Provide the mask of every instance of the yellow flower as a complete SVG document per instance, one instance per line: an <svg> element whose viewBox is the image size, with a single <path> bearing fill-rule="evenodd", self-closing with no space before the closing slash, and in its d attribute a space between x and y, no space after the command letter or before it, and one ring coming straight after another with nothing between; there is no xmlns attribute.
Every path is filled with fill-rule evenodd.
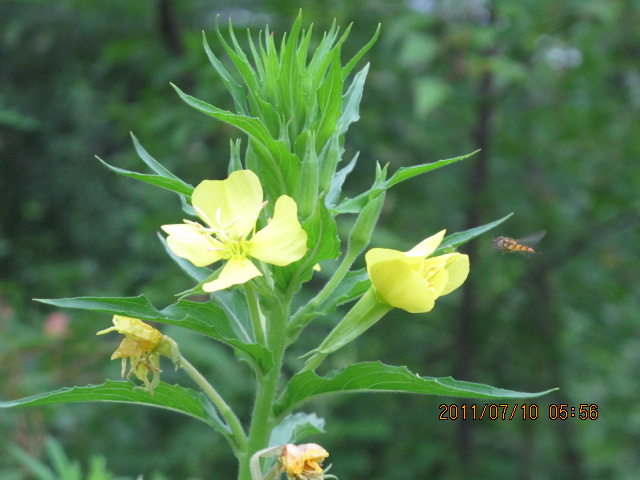
<svg viewBox="0 0 640 480"><path fill-rule="evenodd" d="M373 248L365 256L368 273L379 299L394 307L403 309L411 313L429 312L434 306L435 301L439 296L446 295L460 286L468 276L469 270L469 259L467 255L456 253L446 254L430 258L425 258L433 253L444 237L445 229L426 239L407 252L402 252L390 249Z"/></svg>
<svg viewBox="0 0 640 480"><path fill-rule="evenodd" d="M161 228L169 234L167 241L169 248L178 256L186 259L200 267L209 265L220 260L227 260L217 279L203 285L203 291L213 292L246 282L262 274L249 258L251 257L269 264L284 266L302 258L306 253L307 236L297 218L297 205L291 197L284 195L278 198L275 204L273 218L261 231L255 232L256 223L261 210L266 204L263 200L263 192L258 178L251 170L241 170L232 173L226 180L205 180L196 187L192 195L192 203L195 211L206 226L185 219L185 224L165 225Z"/></svg>
<svg viewBox="0 0 640 480"><path fill-rule="evenodd" d="M316 444L311 443L301 445L287 444L283 447L280 458L282 466L282 471L286 473L289 478L298 480L319 479L323 479L323 470L320 464L330 455L324 448Z"/></svg>
<svg viewBox="0 0 640 480"><path fill-rule="evenodd" d="M133 374L145 384L145 390L151 392L160 382L159 354L171 357L175 364L179 358L177 344L169 337L163 335L156 329L138 319L115 315L113 319L113 327L97 332L98 336L115 330L125 336L118 348L112 355L110 359L122 358L121 376L129 378ZM127 359L130 364L130 371L126 373ZM148 380L151 373L152 379Z"/></svg>

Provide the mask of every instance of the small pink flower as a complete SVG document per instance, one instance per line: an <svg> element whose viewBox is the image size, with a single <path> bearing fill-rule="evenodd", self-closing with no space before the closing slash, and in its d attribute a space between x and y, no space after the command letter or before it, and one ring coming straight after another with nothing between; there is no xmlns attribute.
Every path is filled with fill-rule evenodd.
<svg viewBox="0 0 640 480"><path fill-rule="evenodd" d="M43 330L46 336L50 338L59 339L66 337L69 332L69 323L70 319L68 315L62 312L56 311L51 313L47 316L43 325Z"/></svg>

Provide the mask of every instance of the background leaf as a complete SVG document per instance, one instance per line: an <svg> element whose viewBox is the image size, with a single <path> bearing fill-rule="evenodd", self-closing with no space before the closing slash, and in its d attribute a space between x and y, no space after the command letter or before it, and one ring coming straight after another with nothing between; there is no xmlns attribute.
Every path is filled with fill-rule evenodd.
<svg viewBox="0 0 640 480"><path fill-rule="evenodd" d="M307 413L299 412L287 416L275 427L271 434L269 446L274 446L289 443L297 443L304 438L314 434L324 433L325 423L324 419L318 416L314 413Z"/></svg>

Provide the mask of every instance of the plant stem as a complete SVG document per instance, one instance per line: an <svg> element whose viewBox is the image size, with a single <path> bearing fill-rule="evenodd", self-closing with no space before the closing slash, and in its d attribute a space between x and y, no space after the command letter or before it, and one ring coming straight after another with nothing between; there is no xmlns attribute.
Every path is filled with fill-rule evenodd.
<svg viewBox="0 0 640 480"><path fill-rule="evenodd" d="M329 354L334 352L343 347L354 340L370 328L393 308L384 302L379 300L372 286L349 311L327 336L319 346L313 351L311 356L299 373L310 371L314 371L324 360Z"/></svg>
<svg viewBox="0 0 640 480"><path fill-rule="evenodd" d="M227 438L237 455L241 455L247 449L247 438L243 428L239 420L233 411L216 390L202 375L195 367L182 356L180 358L180 367L193 379L212 402L226 421L231 431L232 435Z"/></svg>
<svg viewBox="0 0 640 480"><path fill-rule="evenodd" d="M288 307L281 307L269 316L268 333L268 346L273 356L273 365L267 373L257 372L257 391L249 433L247 449L244 458L240 458L239 480L251 480L250 465L250 458L256 452L268 446L270 435L274 426L273 405L275 401L283 363L284 353L286 346L285 331ZM289 305L289 299L285 299L281 305Z"/></svg>
<svg viewBox="0 0 640 480"><path fill-rule="evenodd" d="M348 273L359 252L351 251L348 250L340 265L329 280L318 294L304 306L299 309L292 317L289 327L289 336L288 340L289 344L293 343L312 318L306 318L306 315L322 305L329 297Z"/></svg>

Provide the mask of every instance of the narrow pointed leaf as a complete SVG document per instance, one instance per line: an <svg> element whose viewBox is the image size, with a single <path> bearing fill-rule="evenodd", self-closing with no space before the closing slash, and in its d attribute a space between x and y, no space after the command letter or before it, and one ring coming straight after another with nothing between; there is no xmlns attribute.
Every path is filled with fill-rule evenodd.
<svg viewBox="0 0 640 480"><path fill-rule="evenodd" d="M238 128L248 134L251 138L251 146L259 157L259 161L256 161L257 173L263 179L262 184L271 196L276 197L283 193L294 191L299 177L299 165L295 156L291 153L283 142L272 137L264 123L259 118L240 115L220 109L183 92L176 86L171 84L183 101L197 110Z"/></svg>
<svg viewBox="0 0 640 480"><path fill-rule="evenodd" d="M361 101L364 85L369 69L369 63L364 68L355 75L354 79L343 98L342 113L338 121L337 129L339 134L344 134L352 123L358 121L360 117L359 112L360 101Z"/></svg>
<svg viewBox="0 0 640 480"><path fill-rule="evenodd" d="M216 107L185 93L176 86L171 84L183 101L193 108L201 112L223 121L240 129L261 143L266 146L272 140L264 124L257 118L233 113Z"/></svg>
<svg viewBox="0 0 640 480"><path fill-rule="evenodd" d="M113 381L108 381L104 384L65 388L12 401L0 402L0 408L53 405L54 404L86 402L99 402L128 403L162 408L185 414L191 417L204 422L223 434L228 434L229 430L219 417L212 406L203 394L177 385L172 385L162 382L154 389L153 394L148 393L131 382Z"/></svg>
<svg viewBox="0 0 640 480"><path fill-rule="evenodd" d="M246 332L230 318L225 313L223 309L209 302L204 303L182 300L161 310L157 310L144 295L134 297L85 297L54 299L35 299L40 302L64 308L71 308L102 312L114 315L119 315L132 317L147 321L151 321L179 326L209 336L240 350L248 354L259 367L264 371L268 370L272 364L270 352L264 347L255 343L247 343Z"/></svg>
<svg viewBox="0 0 640 480"><path fill-rule="evenodd" d="M359 156L359 152L357 152L349 163L338 171L335 174L331 182L331 186L325 198L325 204L328 208L332 208L338 202L342 189L343 184L347 177L352 171L356 164Z"/></svg>
<svg viewBox="0 0 640 480"><path fill-rule="evenodd" d="M358 213L366 204L369 198L373 198L382 192L399 183L418 175L432 171L450 164L468 158L477 152L472 153L448 159L440 160L432 163L400 168L387 180L381 183L375 185L369 190L351 199L345 199L334 209L337 214L348 213Z"/></svg>
<svg viewBox="0 0 640 480"><path fill-rule="evenodd" d="M456 380L450 377L423 377L411 372L405 367L390 366L377 362L365 362L352 365L337 371L333 371L322 378L312 371L307 371L292 378L274 408L275 415L281 415L307 400L328 394L366 392L382 392L407 393L465 398L492 399L510 398L514 399L539 397L557 389L552 389L540 392L530 393L507 390L486 385Z"/></svg>
<svg viewBox="0 0 640 480"><path fill-rule="evenodd" d="M151 174L144 174L130 171L113 166L96 156L99 161L110 170L120 175L131 178L172 191L189 198L194 188L178 179L170 178L164 176Z"/></svg>
<svg viewBox="0 0 640 480"><path fill-rule="evenodd" d="M340 51L338 49L333 51L331 58L331 64L322 84L318 87L318 106L319 110L322 114L321 120L317 128L317 139L318 145L324 145L327 141L336 131L341 112L341 108L343 87L343 81L340 68Z"/></svg>
<svg viewBox="0 0 640 480"><path fill-rule="evenodd" d="M236 82L230 74L211 50L207 41L206 36L203 31L203 43L205 51L210 62L215 69L233 98L236 109L241 113L246 114L246 99L244 91L240 85Z"/></svg>
<svg viewBox="0 0 640 480"><path fill-rule="evenodd" d="M17 444L10 443L7 448L7 449L15 459L19 462L39 480L58 480L58 477L51 468L16 445ZM11 478L19 479L23 477L16 476Z"/></svg>
<svg viewBox="0 0 640 480"><path fill-rule="evenodd" d="M454 249L472 240L482 234L494 228L502 223L512 216L513 212L497 220L481 226L455 233L444 238L443 242L439 246L434 252L433 255L438 255L449 249Z"/></svg>
<svg viewBox="0 0 640 480"><path fill-rule="evenodd" d="M371 47L377 40L381 29L381 24L378 24L376 31L370 41L360 49L356 55L343 67L342 72L343 78L347 79L346 78L357 63Z"/></svg>
<svg viewBox="0 0 640 480"><path fill-rule="evenodd" d="M218 26L218 17L216 17L215 24L215 29L216 35L221 43L248 87L248 91L255 91L258 87L256 76L256 74L252 68L250 63L242 50L238 45L234 35L230 18L228 27L230 36L237 47L237 51L232 48L227 42L221 32ZM251 39L249 43L253 43Z"/></svg>
<svg viewBox="0 0 640 480"><path fill-rule="evenodd" d="M154 172L163 177L172 179L176 180L180 182L186 187L190 188L192 191L193 187L186 183L181 180L167 169L150 155L142 146L137 139L133 133L131 133L132 140L134 144L134 147L138 155L148 167L152 169Z"/></svg>
<svg viewBox="0 0 640 480"><path fill-rule="evenodd" d="M448 165L468 158L478 152L477 150L468 154L448 159L440 160L432 163L400 168L387 180L389 187L393 186L401 182L421 174L429 172Z"/></svg>

